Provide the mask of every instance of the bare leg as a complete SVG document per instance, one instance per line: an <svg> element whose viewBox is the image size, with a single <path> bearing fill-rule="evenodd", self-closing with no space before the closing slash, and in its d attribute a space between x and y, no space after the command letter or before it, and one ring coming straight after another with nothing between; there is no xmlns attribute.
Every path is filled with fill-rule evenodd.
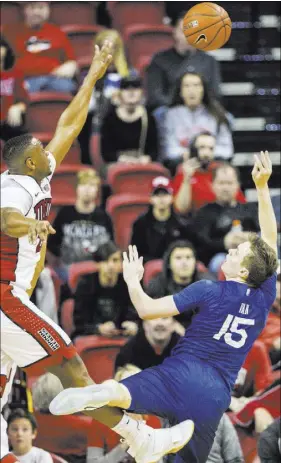
<svg viewBox="0 0 281 463"><path fill-rule="evenodd" d="M90 385L95 384L89 375L85 365L79 355L77 355L70 360L66 360L60 365L54 366L49 368L49 372L50 372L57 376L60 380L64 388L89 386ZM87 415L111 428L115 427L121 420L124 414L120 408L108 407L107 406L96 410L84 412Z"/></svg>

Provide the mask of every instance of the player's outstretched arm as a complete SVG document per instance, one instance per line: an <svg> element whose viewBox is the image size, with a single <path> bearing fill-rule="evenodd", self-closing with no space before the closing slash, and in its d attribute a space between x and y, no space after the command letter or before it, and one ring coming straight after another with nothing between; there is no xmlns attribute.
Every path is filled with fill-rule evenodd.
<svg viewBox="0 0 281 463"><path fill-rule="evenodd" d="M61 162L69 150L73 142L81 131L87 117L89 105L93 89L96 83L104 74L112 58L112 44L106 41L100 50L98 46L95 46L95 55L88 73L80 89L70 104L60 117L54 137L45 149L55 156L57 167Z"/></svg>
<svg viewBox="0 0 281 463"><path fill-rule="evenodd" d="M123 273L124 279L127 284L131 300L141 319L152 319L173 316L180 314L177 309L172 296L168 296L157 299L153 299L144 292L140 283L143 276L144 270L142 260L143 259L138 257L138 252L136 246L129 246L128 256L126 252L123 253Z"/></svg>
<svg viewBox="0 0 281 463"><path fill-rule="evenodd" d="M1 208L1 232L11 237L16 238L20 238L28 234L29 241L32 245L36 243L37 238L41 238L40 239L42 243L46 242L48 234L55 234L55 231L51 225L48 221L41 221L30 218L26 218L19 210L12 208Z"/></svg>
<svg viewBox="0 0 281 463"><path fill-rule="evenodd" d="M268 151L261 151L260 156L255 155L255 163L252 172L252 177L256 187L258 199L258 205L259 223L261 231L261 236L263 240L277 252L277 224L270 196L270 193L268 185L268 181L272 173L272 163Z"/></svg>

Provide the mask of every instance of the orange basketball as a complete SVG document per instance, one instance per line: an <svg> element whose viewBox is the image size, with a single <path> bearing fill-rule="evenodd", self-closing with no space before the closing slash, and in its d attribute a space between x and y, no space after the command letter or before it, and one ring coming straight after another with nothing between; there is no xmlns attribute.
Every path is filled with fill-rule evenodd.
<svg viewBox="0 0 281 463"><path fill-rule="evenodd" d="M189 10L186 14L183 21L183 31L189 44L198 49L205 51L215 50L223 46L228 40L231 34L231 30L232 24L227 12L220 6L214 3L209 2L205 2L196 5Z"/></svg>

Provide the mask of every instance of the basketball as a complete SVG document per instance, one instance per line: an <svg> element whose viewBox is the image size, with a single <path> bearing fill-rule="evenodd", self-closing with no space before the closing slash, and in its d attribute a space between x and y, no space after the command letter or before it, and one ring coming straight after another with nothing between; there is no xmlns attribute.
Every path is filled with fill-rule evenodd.
<svg viewBox="0 0 281 463"><path fill-rule="evenodd" d="M222 7L214 3L209 2L205 2L196 5L189 10L186 14L183 21L183 31L189 44L198 49L205 51L215 50L220 48L230 39L232 24L228 14Z"/></svg>

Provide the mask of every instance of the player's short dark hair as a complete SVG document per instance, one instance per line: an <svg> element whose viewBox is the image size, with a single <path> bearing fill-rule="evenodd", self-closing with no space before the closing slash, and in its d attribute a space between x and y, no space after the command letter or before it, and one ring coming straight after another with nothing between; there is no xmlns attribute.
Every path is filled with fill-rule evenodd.
<svg viewBox="0 0 281 463"><path fill-rule="evenodd" d="M217 174L220 170L226 170L230 168L231 169L235 172L238 182L239 184L240 182L240 172L238 168L229 163L225 162L221 162L213 169L212 170L212 181L214 182L216 178Z"/></svg>
<svg viewBox="0 0 281 463"><path fill-rule="evenodd" d="M109 242L102 244L93 255L93 260L97 262L102 262L107 261L110 257L112 255L119 251L119 249L115 244L114 242L110 241Z"/></svg>
<svg viewBox="0 0 281 463"><path fill-rule="evenodd" d="M9 416L7 420L8 428L12 423L13 422L18 419L25 419L29 421L31 425L32 429L33 432L37 430L38 428L37 422L33 414L23 409L17 408L19 409L15 409Z"/></svg>
<svg viewBox="0 0 281 463"><path fill-rule="evenodd" d="M20 157L30 145L33 138L34 137L30 134L25 134L12 138L5 143L3 151L3 159L8 166L9 166L15 161L20 158Z"/></svg>
<svg viewBox="0 0 281 463"><path fill-rule="evenodd" d="M247 256L245 258L243 263L249 272L249 275L247 279L247 283L251 286L258 287L267 279L273 275L277 270L278 266L278 262L277 255L274 249L270 246L261 238L257 234L253 233L249 233L249 239L251 246L251 253Z"/></svg>

